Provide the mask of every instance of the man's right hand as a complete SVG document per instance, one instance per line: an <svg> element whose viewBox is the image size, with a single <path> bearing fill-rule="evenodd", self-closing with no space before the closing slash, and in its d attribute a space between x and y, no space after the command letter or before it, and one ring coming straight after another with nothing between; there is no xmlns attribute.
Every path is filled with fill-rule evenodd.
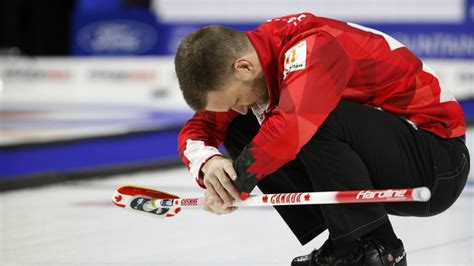
<svg viewBox="0 0 474 266"><path fill-rule="evenodd" d="M234 185L233 180L236 181L237 175L234 169L232 160L219 156L215 156L205 163L201 169L204 174L203 182L207 189L205 196L205 204L204 209L209 212L216 214L223 214L230 213L236 210L238 207L232 207L234 200L239 200L240 193Z"/></svg>

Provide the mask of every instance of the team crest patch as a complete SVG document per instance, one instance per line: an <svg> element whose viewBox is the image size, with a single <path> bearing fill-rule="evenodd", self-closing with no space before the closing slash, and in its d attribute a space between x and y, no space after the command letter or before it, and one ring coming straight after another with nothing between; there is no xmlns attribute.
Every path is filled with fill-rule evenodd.
<svg viewBox="0 0 474 266"><path fill-rule="evenodd" d="M304 69L306 65L306 53L307 47L306 40L299 43L291 48L285 53L284 68L284 78L286 77L289 72L300 70Z"/></svg>

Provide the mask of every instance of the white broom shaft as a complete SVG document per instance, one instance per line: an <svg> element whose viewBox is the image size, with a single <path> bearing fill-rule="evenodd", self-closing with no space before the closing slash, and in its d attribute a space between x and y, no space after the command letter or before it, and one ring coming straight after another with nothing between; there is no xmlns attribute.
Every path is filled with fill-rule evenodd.
<svg viewBox="0 0 474 266"><path fill-rule="evenodd" d="M431 196L430 190L424 186L417 188L390 189L378 190L367 190L345 191L319 192L286 193L274 194L251 195L246 201L236 201L235 206L243 207L248 206L271 206L294 205L323 204L358 203L385 202L404 202L419 201L423 202L429 200ZM204 198L181 198L165 200L174 202L174 207L197 207L204 206ZM156 207L163 207L160 202L164 199L154 199L152 204Z"/></svg>

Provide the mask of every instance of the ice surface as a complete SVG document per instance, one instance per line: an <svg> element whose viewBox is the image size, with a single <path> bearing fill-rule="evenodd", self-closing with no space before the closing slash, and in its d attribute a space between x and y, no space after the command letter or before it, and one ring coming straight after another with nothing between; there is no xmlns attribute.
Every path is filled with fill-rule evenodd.
<svg viewBox="0 0 474 266"><path fill-rule="evenodd" d="M199 196L203 194L184 168L168 170L118 176L109 179L72 182L32 189L26 189L0 194L0 265L190 265L243 265L247 266L288 265L294 256L307 253L321 245L327 237L327 232L302 247L273 209L268 207L242 208L230 215L216 216L197 209L185 209L174 218L158 219L144 215L136 215L114 206L110 200L115 188L125 183L154 188L183 196ZM428 218L397 217L391 216L392 223L399 237L404 241L410 265L474 265L474 175L472 171L469 183L458 201L447 211L437 216ZM472 154L474 150L474 129L469 129L468 143Z"/></svg>

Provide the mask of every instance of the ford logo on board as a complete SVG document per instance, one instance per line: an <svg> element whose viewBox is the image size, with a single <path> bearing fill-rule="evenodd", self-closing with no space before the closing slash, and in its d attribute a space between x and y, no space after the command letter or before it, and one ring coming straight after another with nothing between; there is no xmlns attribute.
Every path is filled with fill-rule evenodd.
<svg viewBox="0 0 474 266"><path fill-rule="evenodd" d="M158 37L157 31L151 26L140 22L129 20L105 20L88 24L78 31L77 37L77 41L79 48L86 52L93 54L143 54L155 47L157 43Z"/></svg>

